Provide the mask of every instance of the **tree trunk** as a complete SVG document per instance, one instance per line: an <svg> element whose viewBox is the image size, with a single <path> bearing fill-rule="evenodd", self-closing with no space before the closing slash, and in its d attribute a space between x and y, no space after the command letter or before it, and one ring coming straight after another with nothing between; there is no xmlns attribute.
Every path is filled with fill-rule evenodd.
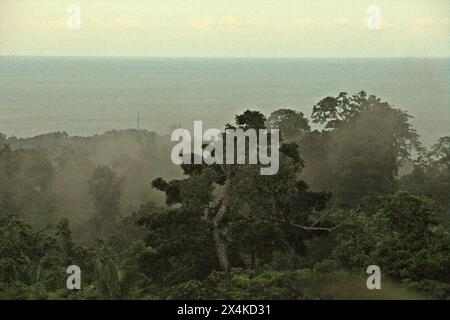
<svg viewBox="0 0 450 320"><path fill-rule="evenodd" d="M224 274L228 274L230 270L230 265L227 253L226 243L222 237L218 228L214 228L213 233L215 244L217 254L222 270L226 273Z"/></svg>
<svg viewBox="0 0 450 320"><path fill-rule="evenodd" d="M227 246L224 238L223 237L221 232L222 228L220 224L222 221L225 214L227 208L228 198L227 191L226 191L218 210L212 221L213 231L213 235L215 243L216 251L220 265L221 265L222 270L225 274L225 280L228 284L229 277L229 273L231 268L227 252Z"/></svg>

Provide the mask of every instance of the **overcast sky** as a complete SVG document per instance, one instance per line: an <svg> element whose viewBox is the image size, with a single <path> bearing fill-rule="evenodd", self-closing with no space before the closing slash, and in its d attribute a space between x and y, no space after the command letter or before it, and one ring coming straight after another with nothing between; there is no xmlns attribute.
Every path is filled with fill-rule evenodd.
<svg viewBox="0 0 450 320"><path fill-rule="evenodd" d="M450 22L450 1L446 0L334 1L324 0L306 1L278 0L274 1L256 0L194 0L174 1L168 0L132 1L55 0L51 1L0 0L0 55L127 56L187 57L396 57L449 56ZM67 27L67 22L73 23L73 15L67 11L72 4L81 8L81 28L72 30ZM367 21L375 12L368 9L373 4L381 10L381 29L369 29Z"/></svg>

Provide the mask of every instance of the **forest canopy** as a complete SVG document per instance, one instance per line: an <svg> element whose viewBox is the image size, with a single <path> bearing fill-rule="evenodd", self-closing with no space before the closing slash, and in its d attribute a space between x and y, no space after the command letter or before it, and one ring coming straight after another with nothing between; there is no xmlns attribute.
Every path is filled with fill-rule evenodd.
<svg viewBox="0 0 450 320"><path fill-rule="evenodd" d="M72 137L64 133L54 133L28 138L15 138L0 134L0 299L380 299L450 298L450 253L449 168L450 136L442 137L430 149L421 145L419 136L409 121L411 116L376 97L362 91L350 96L345 92L320 100L314 107L310 119L295 109L281 108L267 115L252 109L236 115L234 123L223 126L244 129L278 128L281 135L279 170L275 176L259 175L260 164L183 164L177 167L170 162L171 145L169 137L145 130L111 131L91 137ZM383 290L367 290L366 285L366 268L370 265L379 265L383 276ZM68 265L80 266L83 281L80 290L69 290L66 285Z"/></svg>

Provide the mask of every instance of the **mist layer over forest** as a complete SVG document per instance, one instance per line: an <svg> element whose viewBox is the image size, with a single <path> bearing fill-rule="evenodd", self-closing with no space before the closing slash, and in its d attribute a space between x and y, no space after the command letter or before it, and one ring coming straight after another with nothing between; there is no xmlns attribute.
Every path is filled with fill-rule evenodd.
<svg viewBox="0 0 450 320"><path fill-rule="evenodd" d="M175 166L170 159L172 144L169 136L142 129L114 130L88 137L70 136L62 131L28 138L0 137L0 298L95 298L99 299L236 298L284 299L381 298L446 298L450 296L449 136L443 136L430 147L423 147L409 115L378 98L362 92L353 94L341 93L318 100L309 116L290 108L276 109L264 115L256 107L236 116L231 126L244 129L279 128L282 136L280 171L274 176L259 176L259 165L191 165ZM372 264L380 265L386 280L386 290L370 293L365 287L365 269ZM79 265L83 271L83 289L73 292L65 288L65 268L72 264Z"/></svg>

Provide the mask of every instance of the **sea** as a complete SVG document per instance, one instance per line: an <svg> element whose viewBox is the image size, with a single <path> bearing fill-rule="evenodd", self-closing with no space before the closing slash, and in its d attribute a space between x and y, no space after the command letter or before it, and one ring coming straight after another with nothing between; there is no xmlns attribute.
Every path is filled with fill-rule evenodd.
<svg viewBox="0 0 450 320"><path fill-rule="evenodd" d="M59 131L78 136L88 136L116 129L141 128L167 135L174 127L192 128L194 120L202 120L205 128L223 128L226 122L233 122L234 115L248 109L258 110L267 115L280 108L291 108L302 112L310 119L313 106L324 97L337 95L343 91L353 94L361 90L374 95L407 112L424 145L429 147L440 137L450 134L450 105L449 58L300 58L296 59L260 58L157 58L0 56L0 132L9 136L27 137ZM318 125L312 127L320 129Z"/></svg>

